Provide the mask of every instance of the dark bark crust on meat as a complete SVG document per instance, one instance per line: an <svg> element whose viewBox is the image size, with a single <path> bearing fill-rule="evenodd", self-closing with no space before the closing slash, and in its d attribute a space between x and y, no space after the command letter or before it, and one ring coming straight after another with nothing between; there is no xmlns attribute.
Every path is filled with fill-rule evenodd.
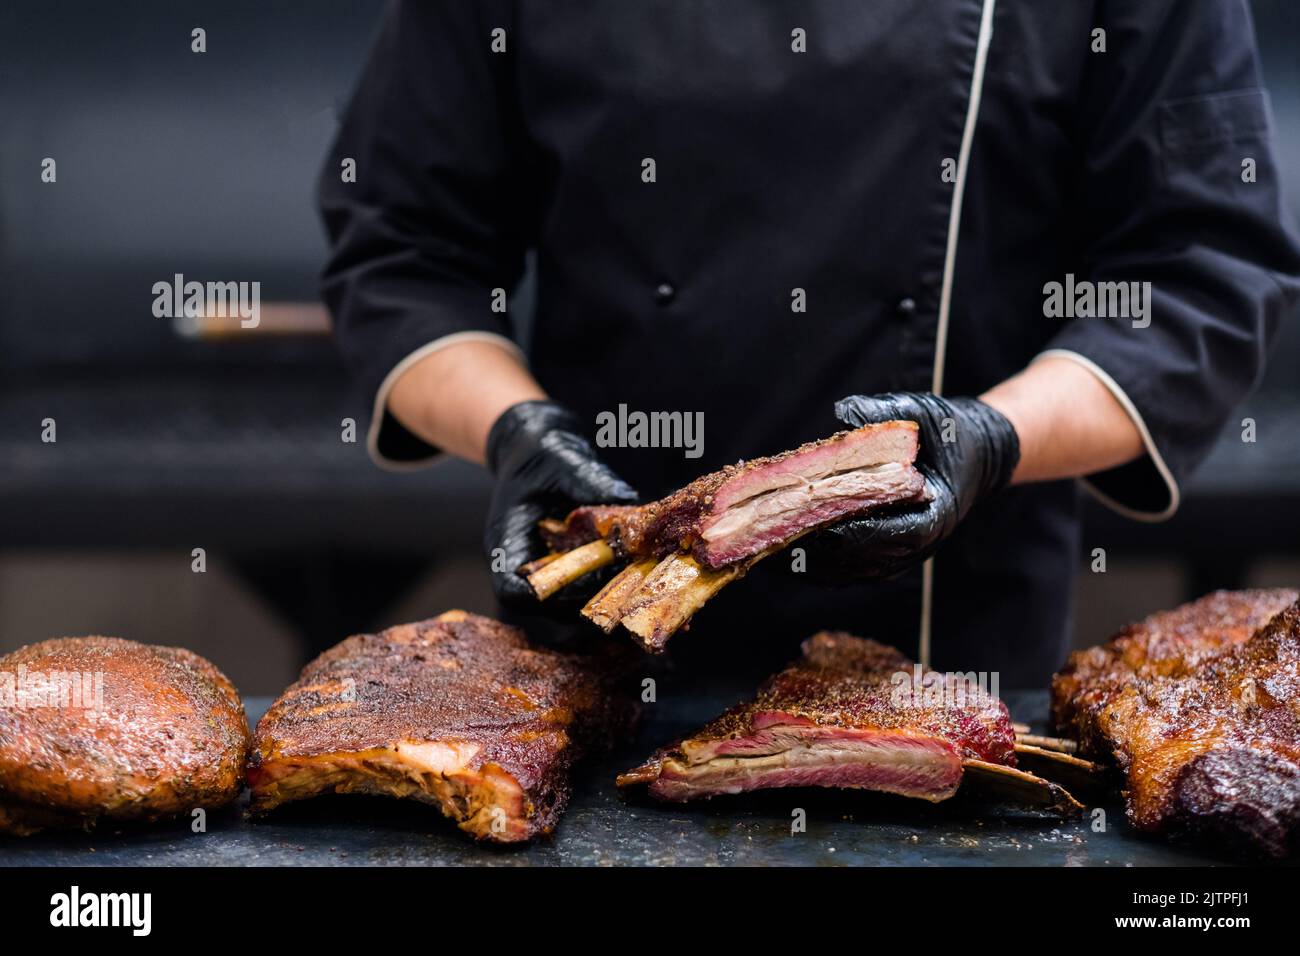
<svg viewBox="0 0 1300 956"><path fill-rule="evenodd" d="M1078 731L1087 752L1113 760L1127 776L1126 792L1129 817L1140 830L1199 837L1221 845L1280 858L1295 852L1300 835L1300 716L1294 702L1300 699L1300 604L1294 591L1216 593L1126 629L1108 644L1076 655L1053 683L1053 710L1062 725Z"/></svg>
<svg viewBox="0 0 1300 956"><path fill-rule="evenodd" d="M543 522L542 530L549 547L556 551L568 550L599 537L608 538L617 555L623 558L662 558L675 551L687 551L706 568L715 570L725 565L715 563L701 544L701 524L713 511L715 495L727 484L737 478L760 469L795 461L861 439L873 429L900 429L916 433L916 424L909 422L891 422L838 433L779 454L736 463L701 477L665 498L640 506L587 506L576 509L562 522ZM920 477L914 470L907 491L889 502L895 504L922 500L925 488ZM905 460L909 469L915 454L915 443L913 439L912 455ZM744 555L726 563L734 563L752 555Z"/></svg>
<svg viewBox="0 0 1300 956"><path fill-rule="evenodd" d="M329 790L391 793L434 802L475 837L504 842L525 839L554 828L570 797L569 768L585 751L605 746L626 730L633 712L617 689L617 668L611 661L533 648L520 630L477 615L454 610L431 620L394 627L378 634L352 636L311 662L259 722L249 774L255 813L319 791L307 786L315 766L322 777L344 765L341 776L330 778ZM396 764L401 753L417 750L421 744L445 745L469 755L462 764L416 775L419 786L383 776L376 764L383 757ZM524 799L519 806L492 807L507 815L497 829L467 801L488 794L493 781L517 787ZM287 768L296 768L295 791L286 793L279 785Z"/></svg>
<svg viewBox="0 0 1300 956"><path fill-rule="evenodd" d="M894 421L868 425L774 456L738 463L704 476L662 500L639 506L587 506L573 510L564 521L543 520L539 529L554 552L517 569L540 600L618 559L630 562L583 608L582 615L608 633L621 625L650 653L662 653L668 640L723 587L744 575L754 564L820 528L888 507L904 506L927 499L924 477L913 467L918 445L918 427L914 422Z"/></svg>
<svg viewBox="0 0 1300 956"><path fill-rule="evenodd" d="M1101 757L1111 757L1112 744L1097 733L1097 718L1122 690L1157 677L1184 677L1202 663L1249 639L1278 613L1300 598L1300 592L1290 589L1218 591L1174 609L1153 614L1142 621L1125 627L1107 643L1072 653L1065 666L1052 680L1052 719L1059 730L1073 734L1085 753Z"/></svg>
<svg viewBox="0 0 1300 956"><path fill-rule="evenodd" d="M819 724L841 727L893 730L914 728L952 743L961 756L1014 766L1015 733L1005 703L972 687L966 688L966 703L899 707L892 701L894 674L911 674L915 663L894 647L840 632L820 632L802 643L803 658L767 680L752 701L730 709L693 736L694 740L743 736L752 729L751 720L754 713L772 711L810 719ZM948 677L949 688L955 687L954 678Z"/></svg>
<svg viewBox="0 0 1300 956"><path fill-rule="evenodd" d="M1015 732L1005 704L972 685L963 685L958 696L956 678L945 678L944 703L927 703L919 700L900 707L895 692L895 675L902 674L911 680L913 663L894 648L839 632L822 632L804 641L802 658L765 682L753 699L728 710L695 734L656 752L648 761L618 778L621 786L655 784L668 762L689 763L691 753L724 741L741 741L760 731L755 719L772 714L819 727L845 731L906 732L910 741L927 740L951 751L956 759L1015 767Z"/></svg>
<svg viewBox="0 0 1300 956"><path fill-rule="evenodd" d="M623 523L632 521L646 506L632 505L599 505L595 506L583 506L573 510L564 520L550 519L543 520L540 524L543 539L552 552L564 552L601 538L610 539L612 545L619 536L618 528Z"/></svg>

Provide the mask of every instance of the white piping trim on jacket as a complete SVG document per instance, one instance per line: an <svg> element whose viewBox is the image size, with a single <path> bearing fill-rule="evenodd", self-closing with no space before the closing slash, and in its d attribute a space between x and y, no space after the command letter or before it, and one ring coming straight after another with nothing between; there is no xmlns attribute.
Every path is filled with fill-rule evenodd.
<svg viewBox="0 0 1300 956"><path fill-rule="evenodd" d="M940 299L931 392L937 395L942 394L951 297L965 185L971 148L981 100L984 77L993 30L993 16L997 0L984 0L966 116L959 152L950 213Z"/></svg>
<svg viewBox="0 0 1300 956"><path fill-rule="evenodd" d="M389 458L381 454L378 448L378 439L389 394L400 377L415 364L424 358L447 347L467 341L482 341L497 344L514 354L522 365L526 365L526 359L517 345L509 339L496 333L481 331L464 331L443 336L424 345L410 353L395 365L385 377L376 393L367 438L367 451L372 461L382 469L395 472L409 472L427 468L445 455L440 451L426 457L412 460L398 460Z"/></svg>
<svg viewBox="0 0 1300 956"><path fill-rule="evenodd" d="M1178 485L1157 447L1142 416L1123 388L1103 369L1090 359L1074 351L1063 349L1049 349L1036 356L1032 361L1047 357L1059 357L1073 361L1090 371L1112 394L1136 426L1146 451L1160 476L1168 488L1170 499L1169 505L1160 512L1142 512L1128 507L1108 496L1085 478L1079 478L1080 482L1089 493L1107 507L1128 518L1149 523L1164 521L1171 517L1179 507L1181 497Z"/></svg>
<svg viewBox="0 0 1300 956"><path fill-rule="evenodd" d="M938 396L942 393L952 289L965 185L970 152L977 121L988 54L991 43L996 0L983 0L982 11L965 122L960 146L950 214L940 298L931 391ZM931 629L933 598L933 557L924 563L922 571L922 602L918 657L923 668L929 669L931 656Z"/></svg>

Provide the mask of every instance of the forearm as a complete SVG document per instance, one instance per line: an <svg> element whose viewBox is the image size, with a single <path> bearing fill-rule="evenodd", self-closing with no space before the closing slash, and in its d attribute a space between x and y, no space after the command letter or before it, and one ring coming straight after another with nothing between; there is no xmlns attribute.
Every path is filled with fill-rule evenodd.
<svg viewBox="0 0 1300 956"><path fill-rule="evenodd" d="M398 380L389 393L387 404L390 412L401 424L421 439L449 453L479 464L484 462L487 435L492 425L505 409L519 402L547 398L546 394L524 366L506 349L490 342L466 341L433 352L409 368Z"/></svg>
<svg viewBox="0 0 1300 956"><path fill-rule="evenodd" d="M1010 419L1019 436L1021 457L1012 479L1013 484L1077 477L1113 468L1138 458L1144 451L1139 429L1113 395L1088 369L1068 359L1050 356L1034 362L1023 371L986 392L981 399Z"/></svg>

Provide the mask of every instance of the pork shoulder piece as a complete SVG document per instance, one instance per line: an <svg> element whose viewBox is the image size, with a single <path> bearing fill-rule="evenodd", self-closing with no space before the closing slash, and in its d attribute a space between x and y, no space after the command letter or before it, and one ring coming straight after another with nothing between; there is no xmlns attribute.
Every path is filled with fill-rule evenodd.
<svg viewBox="0 0 1300 956"><path fill-rule="evenodd" d="M284 803L331 792L379 794L418 800L437 806L463 830L479 839L504 843L522 841L553 829L570 799L570 768L585 750L611 741L626 728L631 713L616 690L614 670L597 660L530 647L522 631L478 615L451 610L431 620L394 627L379 634L352 636L311 662L259 722L249 769L252 811L258 815Z"/></svg>
<svg viewBox="0 0 1300 956"><path fill-rule="evenodd" d="M621 787L644 785L652 796L673 802L769 788L807 786L871 789L937 802L955 795L968 771L1031 795L1031 802L1075 811L1079 805L1060 788L1015 769L1015 732L1005 705L976 686L952 676L942 677L943 695L904 697L899 684L911 686L914 664L894 648L838 632L820 632L803 643L803 658L765 682L754 699L732 708L697 733L655 753L647 762L617 778Z"/></svg>
<svg viewBox="0 0 1300 956"><path fill-rule="evenodd" d="M918 426L914 422L894 421L845 431L777 455L734 464L700 478L666 498L641 506L598 506L575 509L564 522L544 522L542 530L553 550L566 551L597 538L609 539L617 555L624 558L662 558L677 550L687 551L707 570L718 570L786 545L803 534L883 505L920 501L924 495L923 479L913 466L918 447Z"/></svg>
<svg viewBox="0 0 1300 956"><path fill-rule="evenodd" d="M1054 676L1051 689L1053 721L1060 730L1076 737L1084 753L1108 759L1114 746L1098 733L1097 718L1123 689L1159 677L1179 677L1247 639L1300 597L1300 592L1290 589L1265 590L1218 591L1174 609L1156 613L1137 623L1126 626L1107 643L1072 653L1063 669Z"/></svg>
<svg viewBox="0 0 1300 956"><path fill-rule="evenodd" d="M24 836L46 828L89 827L98 821L154 821L191 812L195 808L215 809L235 801L241 790L250 734L240 698L231 682L208 660L181 648L152 646L116 638L93 636L56 639L29 645L0 658L0 832Z"/></svg>
<svg viewBox="0 0 1300 956"><path fill-rule="evenodd" d="M1295 852L1300 839L1300 604L1294 603L1246 640L1176 676L1160 676L1126 687L1097 716L1098 733L1112 745L1116 761L1127 773L1128 814L1138 828L1154 832L1192 833L1229 846L1250 848L1278 858Z"/></svg>
<svg viewBox="0 0 1300 956"><path fill-rule="evenodd" d="M1172 612L1163 622L1179 622L1179 638L1157 626L1150 629L1169 640L1150 640L1157 646L1160 664L1128 666L1123 681L1101 687L1090 684L1086 722L1091 748L1111 758L1126 775L1127 813L1134 826L1147 832L1188 835L1239 850L1243 849L1278 858L1293 854L1300 843L1300 633L1300 602L1287 606L1243 640L1239 628L1270 609L1283 592L1250 592L1238 595L1216 595ZM1187 645L1187 663L1174 661L1177 644ZM1206 633L1197 635L1198 621Z"/></svg>

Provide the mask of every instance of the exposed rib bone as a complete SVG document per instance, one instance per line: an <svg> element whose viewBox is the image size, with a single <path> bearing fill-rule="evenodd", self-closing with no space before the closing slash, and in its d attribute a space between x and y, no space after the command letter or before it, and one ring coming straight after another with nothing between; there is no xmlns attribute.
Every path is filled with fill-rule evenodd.
<svg viewBox="0 0 1300 956"><path fill-rule="evenodd" d="M1075 741L1064 738L1037 735L1029 733L1027 727L1023 732L1017 727L1016 735L1018 743L1027 745L1044 750L1053 751L1066 754L1075 754L1078 750L1078 745Z"/></svg>
<svg viewBox="0 0 1300 956"><path fill-rule="evenodd" d="M533 574L538 570L550 564L564 556L562 552L552 552L534 560L521 565L516 572L522 576L527 577Z"/></svg>
<svg viewBox="0 0 1300 956"><path fill-rule="evenodd" d="M661 499L639 505L579 505L563 519L542 519L537 527L554 554L519 568L539 598L545 599L568 584L617 558L660 561L651 574L635 569L588 605L589 616L607 631L624 618L632 632L657 649L718 589L745 573L756 560L788 546L804 534L887 506L916 505L928 500L924 479L914 466L920 432L916 422L899 420L865 425L779 454L738 462L701 477ZM635 599L624 608L619 605L642 577Z"/></svg>
<svg viewBox="0 0 1300 956"><path fill-rule="evenodd" d="M525 565L518 570L523 574L539 599L546 599L557 591L587 574L613 562L615 558L613 550L605 540L598 539L570 551L548 556Z"/></svg>
<svg viewBox="0 0 1300 956"><path fill-rule="evenodd" d="M1022 770L979 760L968 759L962 761L963 771L963 789L968 781L979 793L1002 798L1019 805L1036 807L1053 811L1065 816L1074 816L1083 812L1084 806L1060 785Z"/></svg>
<svg viewBox="0 0 1300 956"><path fill-rule="evenodd" d="M746 572L752 561L715 571L705 569L690 555L674 553L656 565L628 602L620 622L647 651L660 652L669 638L681 627L723 587Z"/></svg>
<svg viewBox="0 0 1300 956"><path fill-rule="evenodd" d="M622 618L647 576L654 570L658 563L652 558L631 563L605 585L584 607L581 612L583 616L590 620L606 633L612 632Z"/></svg>
<svg viewBox="0 0 1300 956"><path fill-rule="evenodd" d="M703 568L690 554L674 553L659 561L648 559L634 561L607 583L582 609L582 615L609 634L621 622L648 649L660 651L667 639L724 586L742 575L765 554L731 567L713 571ZM614 561L616 556L607 541L599 539L569 551L547 555L519 568L539 598L544 600L577 579Z"/></svg>
<svg viewBox="0 0 1300 956"><path fill-rule="evenodd" d="M1015 748L1018 766L1030 772L1046 778L1081 793L1095 792L1110 785L1109 772L1110 768L1060 751L1046 749L1017 741Z"/></svg>

